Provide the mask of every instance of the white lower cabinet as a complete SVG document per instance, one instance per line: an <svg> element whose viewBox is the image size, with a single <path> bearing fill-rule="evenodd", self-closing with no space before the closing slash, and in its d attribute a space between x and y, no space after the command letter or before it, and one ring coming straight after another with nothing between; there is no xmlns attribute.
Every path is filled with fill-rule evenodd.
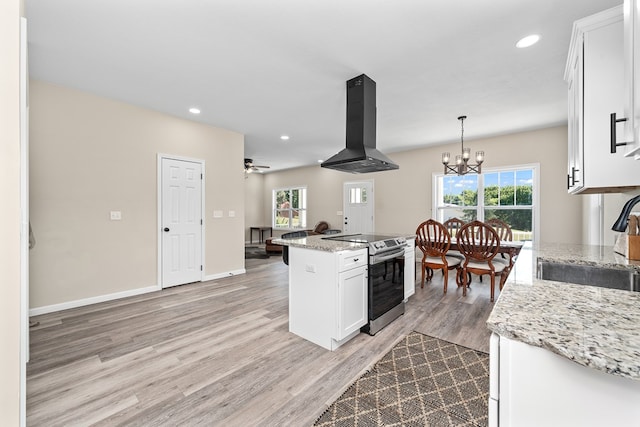
<svg viewBox="0 0 640 427"><path fill-rule="evenodd" d="M578 426L582 427L597 426L640 426L640 381L625 378L580 365L550 351L493 334L490 343L490 374L489 427L497 427L559 426L565 427Z"/></svg>
<svg viewBox="0 0 640 427"><path fill-rule="evenodd" d="M404 297L405 301L411 296L415 294L415 241L412 239L407 241L407 247L405 248L404 261L404 269L403 273L404 281Z"/></svg>
<svg viewBox="0 0 640 427"><path fill-rule="evenodd" d="M334 350L359 333L361 327L367 323L368 312L367 249L349 251L331 252L293 247L289 247L289 331L327 349Z"/></svg>
<svg viewBox="0 0 640 427"><path fill-rule="evenodd" d="M367 266L363 266L339 273L338 286L338 297L337 299L339 316L337 326L336 339L341 340L360 329L367 321Z"/></svg>

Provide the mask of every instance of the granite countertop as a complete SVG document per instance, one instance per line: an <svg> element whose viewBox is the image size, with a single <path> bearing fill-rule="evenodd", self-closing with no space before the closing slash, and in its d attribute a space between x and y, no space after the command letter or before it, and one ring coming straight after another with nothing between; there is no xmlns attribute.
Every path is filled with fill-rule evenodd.
<svg viewBox="0 0 640 427"><path fill-rule="evenodd" d="M501 292L487 323L490 330L502 336L546 349L582 365L623 377L640 380L640 293L583 285L579 285L529 278L529 280L517 280L507 283ZM611 268L638 268L639 262L627 260L613 253L612 247L604 247L581 245L542 245L529 253L523 251L516 264L516 270L520 262L529 263L537 258L552 262L595 265Z"/></svg>
<svg viewBox="0 0 640 427"><path fill-rule="evenodd" d="M326 235L320 234L301 238L289 239L271 239L274 244L329 252L336 252L346 250L355 250L367 248L367 243L357 243L333 240L327 240L324 238L340 236L340 234ZM404 237L408 240L415 238L415 235L406 235L399 232L397 235L386 233L384 234L390 236L399 236Z"/></svg>
<svg viewBox="0 0 640 427"><path fill-rule="evenodd" d="M355 250L367 248L367 243L356 243L332 240L324 240L323 238L337 235L329 235L320 234L301 238L287 239L272 239L272 243L285 246L332 252L336 252L346 250Z"/></svg>
<svg viewBox="0 0 640 427"><path fill-rule="evenodd" d="M631 268L640 271L640 261L628 260L624 256L614 252L612 246L585 245L573 244L542 244L534 250L539 260L551 262L575 264L587 265L611 268Z"/></svg>

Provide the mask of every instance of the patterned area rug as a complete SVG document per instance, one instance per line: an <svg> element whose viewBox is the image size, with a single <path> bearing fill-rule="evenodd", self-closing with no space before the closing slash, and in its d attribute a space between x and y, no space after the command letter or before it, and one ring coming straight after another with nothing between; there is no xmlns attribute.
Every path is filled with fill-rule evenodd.
<svg viewBox="0 0 640 427"><path fill-rule="evenodd" d="M316 422L314 426L488 426L489 362L490 355L413 331L383 357L372 369L357 380L343 395L338 398Z"/></svg>

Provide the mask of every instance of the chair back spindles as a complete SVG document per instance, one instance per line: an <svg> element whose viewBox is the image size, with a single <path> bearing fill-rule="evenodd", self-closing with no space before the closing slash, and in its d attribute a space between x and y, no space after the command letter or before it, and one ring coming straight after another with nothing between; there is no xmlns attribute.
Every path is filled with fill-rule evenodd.
<svg viewBox="0 0 640 427"><path fill-rule="evenodd" d="M486 221L485 220L485 224L489 225L497 232L501 240L506 241L513 241L513 236L511 228L506 222L498 218L493 218Z"/></svg>
<svg viewBox="0 0 640 427"><path fill-rule="evenodd" d="M476 220L464 225L459 231L457 241L460 252L469 258L476 261L489 261L495 257L499 250L500 238L497 232L482 222Z"/></svg>
<svg viewBox="0 0 640 427"><path fill-rule="evenodd" d="M456 238L457 234L460 229L464 224L464 223L465 222L460 219L454 217L449 219L443 223L443 224L452 238Z"/></svg>
<svg viewBox="0 0 640 427"><path fill-rule="evenodd" d="M417 240L417 244L420 249L426 256L437 257L443 257L449 249L451 240L449 235L443 225L432 219L430 219L420 224L416 230Z"/></svg>

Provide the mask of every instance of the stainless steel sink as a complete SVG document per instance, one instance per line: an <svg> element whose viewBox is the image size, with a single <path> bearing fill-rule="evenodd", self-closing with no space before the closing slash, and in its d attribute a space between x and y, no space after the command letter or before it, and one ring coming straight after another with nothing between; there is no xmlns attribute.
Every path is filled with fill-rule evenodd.
<svg viewBox="0 0 640 427"><path fill-rule="evenodd" d="M607 268L576 264L566 264L543 261L538 261L536 277L540 279L595 286L599 287L632 291L640 291L640 274L636 271L630 269L620 268Z"/></svg>

